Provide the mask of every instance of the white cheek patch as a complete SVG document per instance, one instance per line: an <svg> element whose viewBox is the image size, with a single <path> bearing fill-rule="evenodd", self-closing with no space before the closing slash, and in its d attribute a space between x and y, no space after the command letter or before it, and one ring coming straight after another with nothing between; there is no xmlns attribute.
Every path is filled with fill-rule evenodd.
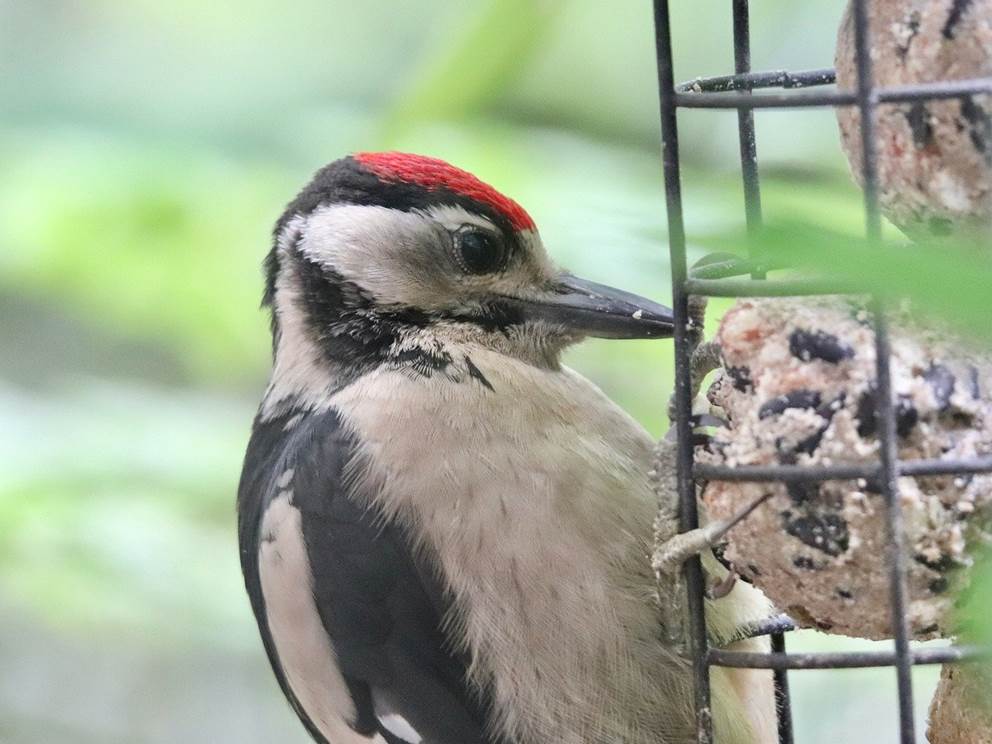
<svg viewBox="0 0 992 744"><path fill-rule="evenodd" d="M334 272L346 281L354 283L378 303L430 307L437 297L451 290L445 283L443 241L445 236L436 222L425 213L365 205L337 204L318 208L306 219L306 226L295 246L305 258Z"/></svg>
<svg viewBox="0 0 992 744"><path fill-rule="evenodd" d="M280 232L277 241L278 247L281 253L285 254L290 252L298 239L305 231L307 224L307 218L302 215L296 215L286 223Z"/></svg>
<svg viewBox="0 0 992 744"><path fill-rule="evenodd" d="M259 574L268 625L280 666L290 687L307 716L327 739L335 744L386 744L380 735L372 739L358 734L347 724L355 718L355 708L329 639L318 613L312 591L312 576L301 527L301 513L291 503L292 491L283 491L272 501L265 514L261 528L262 541L259 550Z"/></svg>
<svg viewBox="0 0 992 744"><path fill-rule="evenodd" d="M414 243L423 231L426 220L423 215L380 206L345 204L320 206L307 218L298 245L300 252L308 259L342 274L347 279L357 279L364 275L363 271L376 264L376 255L391 246Z"/></svg>

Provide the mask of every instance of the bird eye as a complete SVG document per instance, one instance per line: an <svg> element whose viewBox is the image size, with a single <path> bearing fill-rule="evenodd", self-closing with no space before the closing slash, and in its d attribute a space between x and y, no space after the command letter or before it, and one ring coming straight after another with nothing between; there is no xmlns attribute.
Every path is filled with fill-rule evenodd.
<svg viewBox="0 0 992 744"><path fill-rule="evenodd" d="M483 274L495 272L502 267L504 260L504 251L502 241L493 234L474 229L464 229L455 234L457 259L463 270L470 274Z"/></svg>

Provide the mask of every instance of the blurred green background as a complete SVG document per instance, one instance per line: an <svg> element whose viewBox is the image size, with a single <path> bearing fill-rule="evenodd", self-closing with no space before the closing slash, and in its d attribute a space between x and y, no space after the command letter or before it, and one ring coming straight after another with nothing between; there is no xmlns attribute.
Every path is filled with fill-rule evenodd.
<svg viewBox="0 0 992 744"><path fill-rule="evenodd" d="M0 463L0 742L106 744L306 742L266 667L237 566L232 502L250 422L267 374L269 343L260 301L260 267L274 219L315 168L351 150L397 148L444 157L490 181L528 206L556 260L592 278L669 300L650 3L589 0L335 1L0 0ZM765 211L859 235L861 195L849 180L829 111L758 112ZM696 240L736 228L744 221L737 158L736 116L730 111L681 114L686 218L693 257L705 250ZM893 673L884 671L793 674L799 734L802 742L892 741L896 722ZM663 412L671 386L670 343L590 342L570 353L570 360L658 435L667 425ZM842 0L764 0L753 8L754 66L765 69L830 66ZM730 4L673 0L678 79L731 71ZM923 717L938 670L918 671L919 716ZM850 647L845 641L800 635L797 647Z"/></svg>

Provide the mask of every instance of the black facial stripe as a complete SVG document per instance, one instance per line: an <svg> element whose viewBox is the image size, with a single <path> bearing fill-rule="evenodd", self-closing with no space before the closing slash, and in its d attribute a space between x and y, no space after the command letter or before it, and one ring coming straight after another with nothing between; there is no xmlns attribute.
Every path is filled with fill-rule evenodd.
<svg viewBox="0 0 992 744"><path fill-rule="evenodd" d="M279 333L278 322L274 308L274 303L276 287L276 280L279 273L279 262L277 248L272 248L264 259L263 266L265 281L264 290L260 307L269 309L269 324L272 343L272 352L274 357Z"/></svg>
<svg viewBox="0 0 992 744"><path fill-rule="evenodd" d="M506 332L515 326L521 325L526 321L520 308L507 302L499 300L493 300L474 312L454 313L440 313L432 316L438 320L444 320L454 322L471 323L488 332Z"/></svg>
<svg viewBox="0 0 992 744"><path fill-rule="evenodd" d="M389 358L391 348L407 332L426 327L430 322L428 316L414 309L384 311L376 307L372 299L354 283L347 280L337 272L316 264L295 251L292 256L301 291L300 305L310 333L330 362L360 369L378 365Z"/></svg>
<svg viewBox="0 0 992 744"><path fill-rule="evenodd" d="M410 308L384 310L377 307L369 295L337 272L310 261L296 249L290 255L300 288L299 309L304 315L309 334L329 362L347 369L351 378L356 377L383 364L397 365L425 377L447 370L453 363L452 356L439 344L405 345L397 351L398 344L417 331L444 322L470 323L488 332L503 332L524 321L519 311L508 304L496 302L473 314L459 315L444 313L429 314Z"/></svg>

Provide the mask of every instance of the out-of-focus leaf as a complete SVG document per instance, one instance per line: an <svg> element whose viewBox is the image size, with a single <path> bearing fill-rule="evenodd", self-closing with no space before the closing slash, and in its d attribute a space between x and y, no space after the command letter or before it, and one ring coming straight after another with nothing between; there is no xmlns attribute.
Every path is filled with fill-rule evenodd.
<svg viewBox="0 0 992 744"><path fill-rule="evenodd" d="M110 147L98 139L50 134L4 151L5 166L0 187L0 290L43 298L88 323L127 338L152 335L180 352L189 378L243 384L260 376L269 352L258 340L266 324L258 310L262 259L268 248L270 226L293 187L280 184L286 174L263 168L238 165L225 159L132 145Z"/></svg>
<svg viewBox="0 0 992 744"><path fill-rule="evenodd" d="M462 20L457 29L451 28L451 37L438 39L437 50L415 73L412 81L391 113L386 116L384 127L384 139L388 142L415 121L452 119L476 112L486 103L493 101L526 66L547 35L548 30L563 6L562 0L488 0L480 9L472 8L471 20Z"/></svg>
<svg viewBox="0 0 992 744"><path fill-rule="evenodd" d="M989 247L962 240L927 246L888 242L871 244L863 238L808 223L781 221L764 228L757 243L773 263L813 271L822 276L837 278L865 291L893 298L910 297L917 310L931 316L941 318L984 342L992 342L992 325L989 320L992 303L992 264ZM738 233L710 236L701 242L720 250L734 250L743 254L750 242L745 235Z"/></svg>
<svg viewBox="0 0 992 744"><path fill-rule="evenodd" d="M983 553L972 569L973 577L971 584L959 604L957 612L957 624L961 629L963 638L970 643L980 644L992 647L992 574L992 547Z"/></svg>
<svg viewBox="0 0 992 744"><path fill-rule="evenodd" d="M239 468L254 403L118 383L92 383L81 389L24 393L0 386L0 419L6 423L0 436L0 460L7 464L0 474L0 597L24 605L64 626L76 628L154 629L156 636L172 640L229 638L232 626L242 631L238 643L250 637L237 576L233 505Z"/></svg>

